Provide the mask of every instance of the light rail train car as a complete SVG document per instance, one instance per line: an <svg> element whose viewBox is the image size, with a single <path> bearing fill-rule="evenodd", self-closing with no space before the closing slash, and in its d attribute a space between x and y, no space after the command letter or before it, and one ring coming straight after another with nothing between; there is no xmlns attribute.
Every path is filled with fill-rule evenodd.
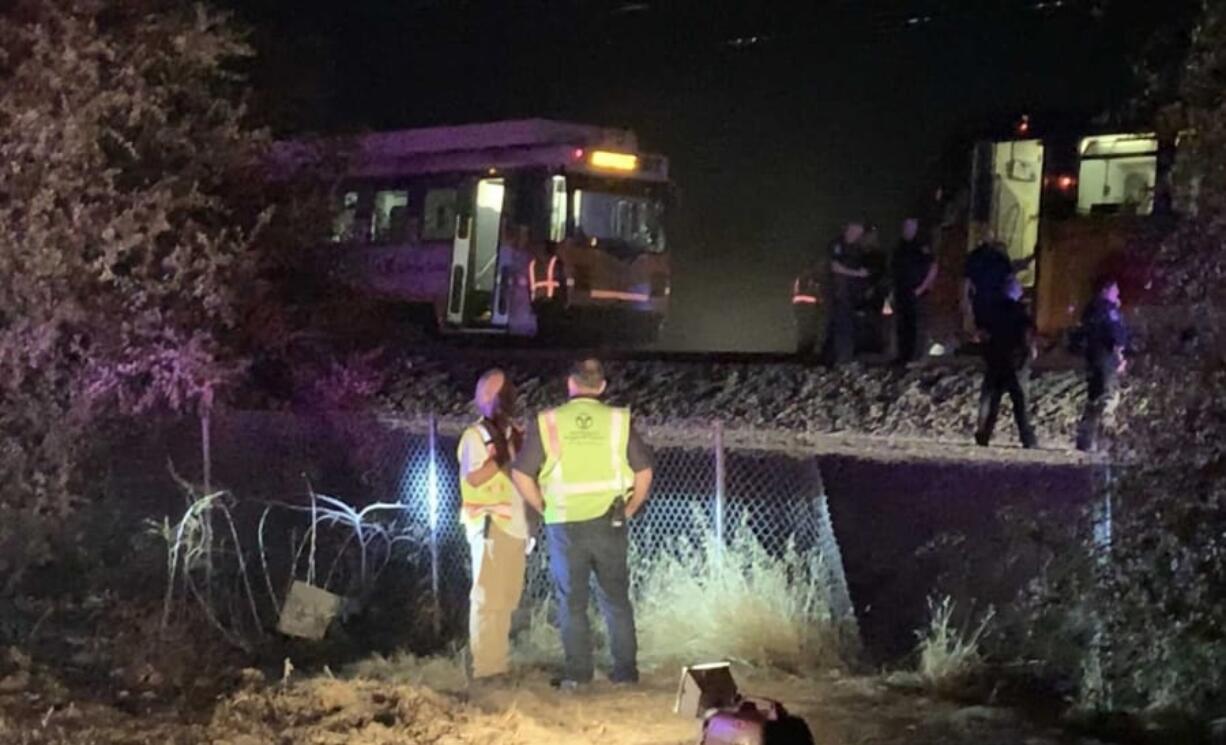
<svg viewBox="0 0 1226 745"><path fill-rule="evenodd" d="M948 273L959 281L943 283L938 304L945 312L956 313L961 271L965 255L983 240L1001 241L1012 260L1035 256L1035 262L1018 276L1032 297L1039 332L1055 338L1077 323L1097 275L1109 274L1119 279L1126 307L1148 306L1153 303L1152 254L1163 233L1169 228L1173 212L1169 174L1176 144L1151 132L1108 132L1095 134L1054 132L1034 133L1024 118L1011 137L977 143L973 148L968 200L945 220L938 251Z"/></svg>
<svg viewBox="0 0 1226 745"><path fill-rule="evenodd" d="M338 209L332 244L321 253L322 263L334 278L381 299L432 308L433 323L444 333L513 335L551 339L572 334L586 340L615 338L642 342L655 338L667 314L671 282L665 226L670 190L667 158L641 151L633 131L535 119L375 133L358 137L348 144L345 174L337 191Z"/></svg>

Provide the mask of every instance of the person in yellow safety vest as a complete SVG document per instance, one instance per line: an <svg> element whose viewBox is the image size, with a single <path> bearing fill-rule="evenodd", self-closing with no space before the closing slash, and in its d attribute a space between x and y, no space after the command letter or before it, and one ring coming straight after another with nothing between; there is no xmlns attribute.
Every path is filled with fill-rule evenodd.
<svg viewBox="0 0 1226 745"><path fill-rule="evenodd" d="M526 544L529 532L523 500L511 481L509 466L522 441L522 432L512 423L517 390L501 370L493 369L483 374L477 383L474 402L481 418L464 430L458 448L462 504L460 518L465 528L471 551L472 581L470 596L469 640L473 679L480 679L509 673L509 640L513 613L519 604L524 584Z"/></svg>
<svg viewBox="0 0 1226 745"><path fill-rule="evenodd" d="M791 299L797 330L796 355L804 362L813 358L820 332L820 295L821 275L819 267L811 267L799 275L793 282Z"/></svg>
<svg viewBox="0 0 1226 745"><path fill-rule="evenodd" d="M528 505L543 514L565 658L564 672L552 684L564 690L574 690L592 681L594 670L588 615L590 576L594 573L599 590L598 599L607 625L613 664L609 679L616 684L633 684L638 681L636 632L629 594L628 545L626 521L639 512L648 496L652 480L653 454L632 429L630 410L603 404L599 399L608 385L601 362L589 358L574 365L567 379L569 402L539 415L527 434L525 445L512 464L512 477Z"/></svg>

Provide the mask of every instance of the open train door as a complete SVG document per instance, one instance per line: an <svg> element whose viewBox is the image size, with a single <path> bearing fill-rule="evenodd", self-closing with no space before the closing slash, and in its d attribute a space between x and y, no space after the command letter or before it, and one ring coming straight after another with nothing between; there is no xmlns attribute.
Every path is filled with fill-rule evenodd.
<svg viewBox="0 0 1226 745"><path fill-rule="evenodd" d="M453 248L449 282L446 319L449 325L458 326L496 327L506 325L508 313L498 311L500 279L504 278L504 253L501 249L501 226L506 185L502 178L487 178L477 181L472 191L472 199L469 205L459 211Z"/></svg>
<svg viewBox="0 0 1226 745"><path fill-rule="evenodd" d="M968 252L987 237L1004 243L1010 259L1019 260L1033 255L1038 245L1045 149L1041 139L1011 140L978 143L974 151L971 192L971 228L968 232ZM1034 287L1037 266L1033 265L1017 274L1024 287Z"/></svg>

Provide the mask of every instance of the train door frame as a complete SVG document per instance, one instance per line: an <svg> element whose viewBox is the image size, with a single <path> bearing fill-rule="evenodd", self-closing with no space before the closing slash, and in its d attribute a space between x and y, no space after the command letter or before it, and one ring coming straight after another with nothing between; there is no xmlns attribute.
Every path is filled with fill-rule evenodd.
<svg viewBox="0 0 1226 745"><path fill-rule="evenodd" d="M1025 137L999 140L982 140L975 144L972 156L970 229L968 233L966 251L971 251L987 235L1007 243L1011 260L1017 260L1029 255L1036 255L1036 262L1028 272L1021 273L1024 287L1037 288L1039 271L1037 252L1041 241L1045 197L1043 184L1048 162L1048 144L1043 138ZM1016 201L1018 223L1014 231L1005 231L1002 222L1006 215L1002 197L1004 181L1020 184L1034 183L1025 189L1026 200ZM1016 150L1020 147L1037 148L1037 166L1031 172L1029 178L1011 177L1012 164L1025 165L1031 161L1016 159ZM1016 247L1001 234L1007 232L1009 240L1016 234L1018 238ZM1009 155L1002 160L1001 155L1006 147Z"/></svg>
<svg viewBox="0 0 1226 745"><path fill-rule="evenodd" d="M468 182L461 190L463 197L458 209L449 276L446 315L448 325L462 328L473 327L505 329L509 320L507 296L510 273L508 267L509 253L502 244L503 223L506 211L507 180L500 176L490 176ZM494 279L490 289L490 316L487 322L474 323L472 303L474 291L474 264L477 259L478 242L492 238ZM497 209L492 207L493 194L497 194Z"/></svg>
<svg viewBox="0 0 1226 745"><path fill-rule="evenodd" d="M511 309L510 304L514 281L514 260L513 253L500 243L498 251L495 281L491 301L491 324L500 328L508 328L510 321Z"/></svg>

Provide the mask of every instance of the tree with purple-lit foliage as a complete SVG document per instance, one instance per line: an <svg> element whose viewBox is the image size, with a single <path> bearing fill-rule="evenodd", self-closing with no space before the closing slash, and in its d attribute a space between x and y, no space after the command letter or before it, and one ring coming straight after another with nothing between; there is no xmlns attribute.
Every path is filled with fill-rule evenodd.
<svg viewBox="0 0 1226 745"><path fill-rule="evenodd" d="M1113 505L1110 548L1066 585L1053 586L1047 598L1079 629L1101 642L1101 653L1090 661L1084 693L1097 702L1119 708L1160 710L1212 716L1226 715L1226 327L1226 84L1226 0L1202 0L1199 20L1186 37L1187 49L1176 86L1156 116L1161 128L1183 133L1174 175L1179 222L1157 249L1156 277L1163 301L1138 343L1142 350L1130 368L1111 460L1115 462L1106 486ZM1159 101L1164 90L1152 90Z"/></svg>
<svg viewBox="0 0 1226 745"><path fill-rule="evenodd" d="M265 131L249 126L236 64L252 53L226 18L203 7L158 0L26 0L0 14L0 512L0 594L20 581L23 571L47 556L57 527L92 487L81 472L100 422L114 413L138 413L166 407L182 411L210 405L215 392L245 368L251 348L284 337L285 325L270 299L276 287L264 279L280 248L301 245L327 215L285 181L273 193L260 164L270 142Z"/></svg>

